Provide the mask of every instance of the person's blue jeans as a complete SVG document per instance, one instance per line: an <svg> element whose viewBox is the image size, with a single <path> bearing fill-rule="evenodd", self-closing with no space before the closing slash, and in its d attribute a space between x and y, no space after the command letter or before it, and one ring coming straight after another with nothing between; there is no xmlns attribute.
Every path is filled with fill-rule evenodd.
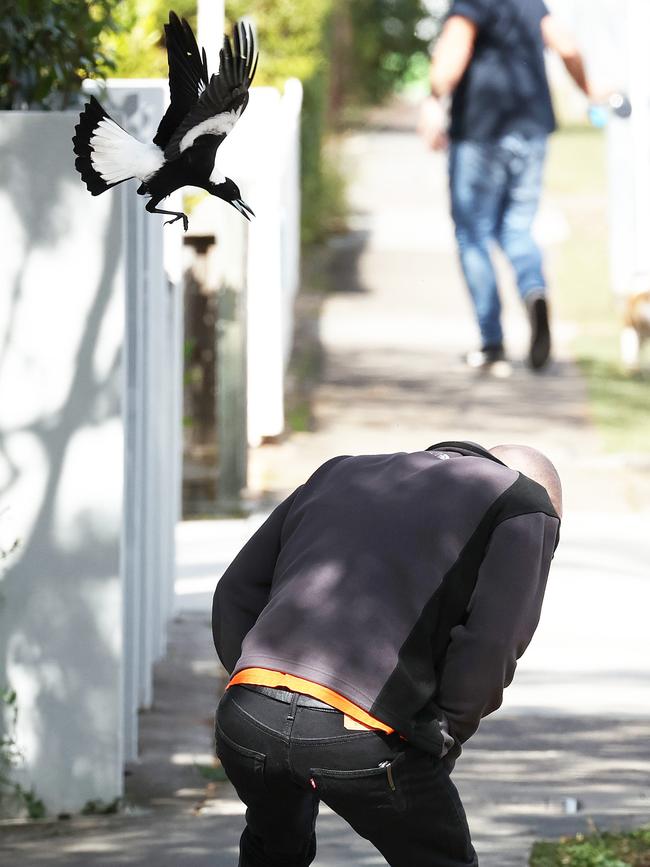
<svg viewBox="0 0 650 867"><path fill-rule="evenodd" d="M494 142L452 142L449 162L452 213L463 273L472 298L480 330L483 347L493 347L502 344L503 336L500 318L501 308L496 276L491 257L493 245L498 243L512 264L522 300L532 292L544 292L546 288L541 253L532 236L532 225L537 212L541 192L547 141L545 136L530 138L517 134L510 134Z"/></svg>
<svg viewBox="0 0 650 867"><path fill-rule="evenodd" d="M278 699L260 693L253 687L236 685L229 688L219 703L216 720L216 751L240 798L246 805L246 826L240 840L239 867L309 867L316 855L315 825L320 800L328 805L377 848L392 867L477 867L478 861L473 848L463 806L443 760L415 748L395 733L388 735L378 731L351 731L345 728L343 713L322 703L319 708L300 706L299 694L276 689Z"/></svg>

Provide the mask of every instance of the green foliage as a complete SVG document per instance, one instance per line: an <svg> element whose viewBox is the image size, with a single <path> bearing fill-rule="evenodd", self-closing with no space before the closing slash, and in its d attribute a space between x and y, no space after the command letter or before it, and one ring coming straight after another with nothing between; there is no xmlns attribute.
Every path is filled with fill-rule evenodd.
<svg viewBox="0 0 650 867"><path fill-rule="evenodd" d="M355 0L355 2L341 5L339 14L347 14L350 20L351 34L351 52L347 61L348 97L364 103L377 103L397 88L413 78L414 71L421 75L428 68L429 46L439 20L439 15L431 15L426 3L421 0Z"/></svg>
<svg viewBox="0 0 650 867"><path fill-rule="evenodd" d="M64 108L73 102L84 78L99 75L110 66L110 61L100 46L100 34L112 25L110 0L0 0L0 109L43 108Z"/></svg>
<svg viewBox="0 0 650 867"><path fill-rule="evenodd" d="M27 811L27 814L30 819L41 819L46 817L46 809L44 803L35 793L33 789L26 790L18 784L15 787L16 792L23 802Z"/></svg>
<svg viewBox="0 0 650 867"><path fill-rule="evenodd" d="M84 806L81 811L81 815L111 815L119 812L122 802L120 798L118 797L109 802L105 802L101 800L89 800Z"/></svg>
<svg viewBox="0 0 650 867"><path fill-rule="evenodd" d="M0 801L7 796L13 797L19 793L20 788L11 779L11 772L19 763L21 759L21 754L14 735L17 718L17 696L15 691L9 687L4 687L0 692Z"/></svg>
<svg viewBox="0 0 650 867"><path fill-rule="evenodd" d="M650 450L650 438L648 434L648 408L650 404L650 374L646 371L629 371L624 368L620 359L620 341L616 320L611 326L599 332L592 328L580 334L576 339L574 349L580 369L586 379L592 417L602 437L603 444L608 451L647 454Z"/></svg>
<svg viewBox="0 0 650 867"><path fill-rule="evenodd" d="M306 83L328 68L328 43L323 41L331 12L332 0L259 0L253 5L247 0L227 0L226 11L231 24L241 16L249 16L256 26L260 45L260 66L256 83L281 87L287 78L296 77Z"/></svg>
<svg viewBox="0 0 650 867"><path fill-rule="evenodd" d="M323 161L323 147L325 135L327 88L327 70L320 69L312 78L303 82L304 90L301 123L301 176L302 194L301 213L303 242L311 243L317 240L323 235L327 221L326 202L328 193Z"/></svg>
<svg viewBox="0 0 650 867"><path fill-rule="evenodd" d="M45 806L42 800L38 798L33 789L27 790L11 779L11 771L19 765L22 759L22 754L15 738L15 731L18 715L17 694L11 687L4 687L0 692L0 807L3 800L8 798L10 802L16 801L23 804L29 818L34 819L43 818L46 814Z"/></svg>
<svg viewBox="0 0 650 867"><path fill-rule="evenodd" d="M9 777L10 770L17 765L21 757L14 734L17 716L17 699L16 692L8 686L0 690L0 711L4 718L0 720L2 731L0 735L0 795L3 788L9 787L14 789Z"/></svg>
<svg viewBox="0 0 650 867"><path fill-rule="evenodd" d="M166 77L168 70L166 52L164 44L163 28L168 19L170 9L188 20L196 30L196 0L176 0L172 3L168 0L123 0L115 5L114 17L117 27L112 31L106 31L102 37L102 49L112 60L113 73L114 77L131 78ZM211 61L212 69L216 69L217 61L215 57Z"/></svg>
<svg viewBox="0 0 650 867"><path fill-rule="evenodd" d="M195 764L195 768L203 779L209 783L216 783L227 782L228 778L221 764L213 765Z"/></svg>
<svg viewBox="0 0 650 867"><path fill-rule="evenodd" d="M596 833L586 836L580 834L575 837L563 839L556 843L536 843L533 848L530 860L530 867L647 867L650 863L650 826L625 833Z"/></svg>

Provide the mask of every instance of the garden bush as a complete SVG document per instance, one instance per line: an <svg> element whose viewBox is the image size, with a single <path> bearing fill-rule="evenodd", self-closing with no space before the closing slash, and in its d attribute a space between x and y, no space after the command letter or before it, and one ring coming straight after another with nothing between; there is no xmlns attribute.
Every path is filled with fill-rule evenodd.
<svg viewBox="0 0 650 867"><path fill-rule="evenodd" d="M0 109L40 109L65 108L75 102L84 78L100 75L111 67L111 61L101 46L101 34L112 27L111 0L9 0L0 0Z"/></svg>
<svg viewBox="0 0 650 867"><path fill-rule="evenodd" d="M624 833L597 832L589 835L580 834L575 837L563 839L556 843L539 842L534 845L530 860L530 867L650 867L650 826Z"/></svg>

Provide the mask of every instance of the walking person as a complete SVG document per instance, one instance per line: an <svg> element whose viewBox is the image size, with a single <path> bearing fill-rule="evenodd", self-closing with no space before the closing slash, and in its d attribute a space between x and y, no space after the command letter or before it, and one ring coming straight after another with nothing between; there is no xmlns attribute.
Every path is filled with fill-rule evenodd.
<svg viewBox="0 0 650 867"><path fill-rule="evenodd" d="M540 249L532 236L532 226L539 206L548 136L556 127L545 65L545 46L558 52L575 83L587 96L593 96L581 54L573 40L540 0L454 0L432 59L430 75L432 97L427 106L428 139L434 148L444 148L450 142L449 169L452 214L463 274L471 296L481 336L481 349L467 353L466 362L472 368L486 368L505 358L499 292L491 255L493 245L499 244L514 268L519 293L527 308L531 330L528 358L531 369L539 371L547 364L552 349L546 281ZM443 102L452 96L449 130Z"/></svg>
<svg viewBox="0 0 650 867"><path fill-rule="evenodd" d="M216 586L213 608L213 634L218 655L231 677L216 714L216 749L227 774L247 808L238 867L308 867L316 853L315 823L321 799L378 849L392 867L471 867L477 863L463 807L449 774L465 742L475 733L481 719L496 709L538 622L550 563L559 538L562 487L551 461L535 450L521 446L482 447L470 442L443 442L421 452L334 458L326 463L276 509L237 556Z"/></svg>

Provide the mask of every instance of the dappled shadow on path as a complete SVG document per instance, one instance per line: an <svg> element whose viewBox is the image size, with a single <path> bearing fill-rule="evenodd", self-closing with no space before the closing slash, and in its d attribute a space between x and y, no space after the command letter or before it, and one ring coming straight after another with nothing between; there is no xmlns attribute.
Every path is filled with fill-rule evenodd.
<svg viewBox="0 0 650 867"><path fill-rule="evenodd" d="M496 853L504 837L538 839L589 831L594 825L602 829L626 827L647 821L650 813L650 728L646 719L538 714L532 711L524 716L497 715L483 722L479 732L457 764L454 778L463 796L479 851ZM578 812L566 814L567 803L572 806L566 799L576 799Z"/></svg>
<svg viewBox="0 0 650 867"><path fill-rule="evenodd" d="M320 390L321 410L319 418L324 431L340 417L340 408L345 405L347 416L354 416L361 427L383 426L388 418L398 419L405 427L412 423L420 424L430 416L432 429L457 429L478 431L487 436L497 436L505 430L515 434L519 430L524 439L530 434L531 417L540 417L547 429L555 427L570 428L575 436L589 427L582 401L582 382L574 365L566 362L556 362L546 375L536 377L522 365L513 365L512 375L507 380L470 372L457 360L447 354L415 350L386 348L380 351L356 350L340 350L328 359L326 379Z"/></svg>

